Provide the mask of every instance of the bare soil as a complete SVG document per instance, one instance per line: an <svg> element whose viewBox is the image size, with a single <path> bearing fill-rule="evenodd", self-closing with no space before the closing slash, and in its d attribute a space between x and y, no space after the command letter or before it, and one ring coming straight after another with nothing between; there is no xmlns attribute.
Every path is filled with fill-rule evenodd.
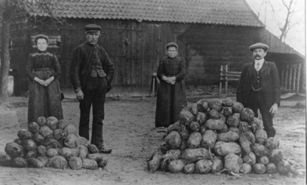
<svg viewBox="0 0 307 185"><path fill-rule="evenodd" d="M154 129L155 98L144 98L142 99L111 101L106 101L106 116L104 129L105 141L108 146L113 148L112 154L105 156L108 160L108 164L106 168L102 170L60 170L48 168L39 169L29 168L23 168L0 167L0 185L13 185L17 184L28 185L95 185L124 184L143 185L147 184L190 185L208 184L221 185L231 184L238 185L297 185L306 184L305 177L305 172L301 175L294 177L290 177L277 175L257 175L253 174L236 177L224 174L195 175L175 174L162 172L150 173L146 170L146 161L161 142L163 134ZM293 107L298 102L296 101L283 101L280 109L274 120L277 136L280 140L281 148L284 152L285 157L294 160L299 166L300 170L305 171L305 109ZM5 105L0 105L0 151L4 151L5 144L16 138L17 131L21 128L26 128L27 108L26 98L21 98L15 97L10 99L10 103ZM79 111L79 107L77 102L70 100L65 100L63 104L65 119L68 122L78 125Z"/></svg>

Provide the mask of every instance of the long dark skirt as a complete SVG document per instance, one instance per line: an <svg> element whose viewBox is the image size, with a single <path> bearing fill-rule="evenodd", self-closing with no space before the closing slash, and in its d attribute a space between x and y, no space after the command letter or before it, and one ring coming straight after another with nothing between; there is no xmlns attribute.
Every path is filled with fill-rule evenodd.
<svg viewBox="0 0 307 185"><path fill-rule="evenodd" d="M155 126L158 127L167 127L171 124L178 120L178 117L180 112L187 104L185 92L185 88L184 81L179 82L174 85L170 85L162 81L161 82L158 87L157 94L156 114L155 121Z"/></svg>
<svg viewBox="0 0 307 185"><path fill-rule="evenodd" d="M61 102L61 98L60 85L58 80L55 80L47 87L42 86L36 82L32 82L29 87L29 92L28 113L28 122L36 121L39 116L43 116L47 117L50 116L54 116L59 119L63 119L63 114Z"/></svg>

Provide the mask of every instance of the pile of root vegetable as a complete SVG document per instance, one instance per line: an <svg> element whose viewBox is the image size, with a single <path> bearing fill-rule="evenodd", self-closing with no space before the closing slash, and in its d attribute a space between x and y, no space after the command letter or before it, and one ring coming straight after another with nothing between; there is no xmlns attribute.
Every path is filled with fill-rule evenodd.
<svg viewBox="0 0 307 185"><path fill-rule="evenodd" d="M17 138L13 141L6 144L5 149L5 153L0 154L0 164L2 165L16 167L30 167L37 168L50 167L60 169L70 168L74 170L80 169L82 168L95 170L93 169L103 168L106 166L107 162L99 152L98 148L94 145L89 143L87 139L79 136L77 128L71 124L67 124L62 120L58 121L58 119L54 117L39 117L36 122L32 122L28 124L28 129L22 129L18 131Z"/></svg>
<svg viewBox="0 0 307 185"><path fill-rule="evenodd" d="M253 173L260 174L269 173L267 174L279 173L285 175L296 174L296 165L283 157L283 153L279 148L279 141L274 137L268 138L261 119L256 118L254 113L250 108L245 108L241 103L233 101L230 99L209 101L202 99L195 103L190 104L181 111L179 120L174 123L167 128L167 132L161 145L152 155L148 162L148 167L149 171L153 172L158 170L176 173L182 172L187 174L198 173L202 174L226 172L233 175Z"/></svg>

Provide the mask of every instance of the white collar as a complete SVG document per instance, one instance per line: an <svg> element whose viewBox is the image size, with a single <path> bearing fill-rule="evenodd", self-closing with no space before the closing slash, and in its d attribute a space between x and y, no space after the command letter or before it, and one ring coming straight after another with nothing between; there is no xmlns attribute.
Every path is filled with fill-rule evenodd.
<svg viewBox="0 0 307 185"><path fill-rule="evenodd" d="M255 60L254 59L255 63L260 63L262 65L264 63L264 59L259 59L261 60Z"/></svg>
<svg viewBox="0 0 307 185"><path fill-rule="evenodd" d="M262 68L264 61L264 59L260 59L262 60L255 60L254 63L254 67L258 73L259 70L260 72L261 67Z"/></svg>

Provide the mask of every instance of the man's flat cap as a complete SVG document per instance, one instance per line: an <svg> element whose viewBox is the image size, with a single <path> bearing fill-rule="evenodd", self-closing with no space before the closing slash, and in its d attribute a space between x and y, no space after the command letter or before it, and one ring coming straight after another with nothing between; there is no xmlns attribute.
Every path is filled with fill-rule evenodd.
<svg viewBox="0 0 307 185"><path fill-rule="evenodd" d="M257 48L260 48L265 50L266 52L269 48L270 47L266 44L259 42L260 43L256 43L250 46L249 47L250 51L252 51Z"/></svg>
<svg viewBox="0 0 307 185"><path fill-rule="evenodd" d="M100 26L96 24L89 24L85 26L84 29L86 31L101 31L102 30L101 26Z"/></svg>
<svg viewBox="0 0 307 185"><path fill-rule="evenodd" d="M170 42L168 43L167 43L165 47L166 47L167 50L169 47L174 47L178 49L178 44L175 42Z"/></svg>

